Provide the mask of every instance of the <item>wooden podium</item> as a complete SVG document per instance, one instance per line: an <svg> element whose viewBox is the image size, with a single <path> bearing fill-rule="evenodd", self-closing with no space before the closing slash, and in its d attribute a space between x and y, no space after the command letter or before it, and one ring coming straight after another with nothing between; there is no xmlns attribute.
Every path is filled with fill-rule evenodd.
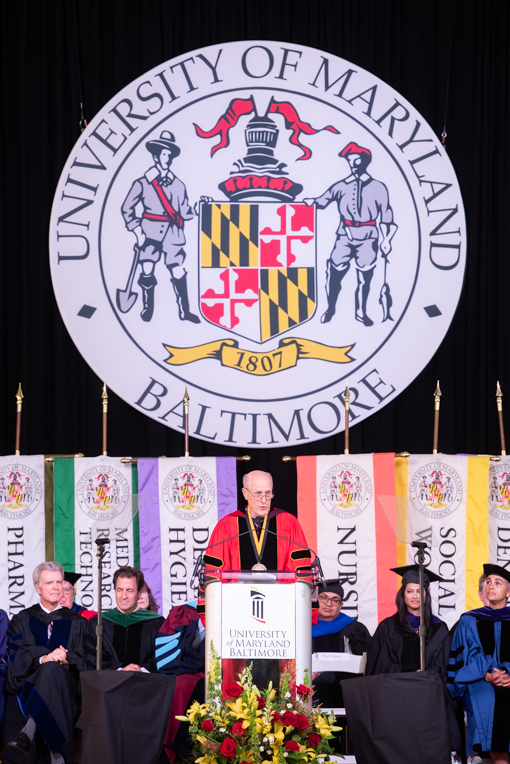
<svg viewBox="0 0 510 764"><path fill-rule="evenodd" d="M205 621L206 625L205 650L206 692L212 645L220 657L223 685L237 681L243 668L253 662L253 681L261 689L265 689L269 681L278 687L280 674L284 672L291 674L293 684L303 683L307 672L310 684L312 667L311 654L311 596L314 585L309 581L298 578L294 572L264 571L224 571L208 571L205 583Z"/></svg>

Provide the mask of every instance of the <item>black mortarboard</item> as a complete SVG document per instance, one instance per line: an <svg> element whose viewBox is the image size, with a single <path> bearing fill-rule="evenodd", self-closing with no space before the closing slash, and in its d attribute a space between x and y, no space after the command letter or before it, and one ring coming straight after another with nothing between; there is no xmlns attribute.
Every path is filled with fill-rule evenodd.
<svg viewBox="0 0 510 764"><path fill-rule="evenodd" d="M510 583L510 571L498 565L494 564L483 564L484 573L487 577L491 575L495 575L500 577L504 579Z"/></svg>
<svg viewBox="0 0 510 764"><path fill-rule="evenodd" d="M402 585L406 586L410 583L419 584L419 564L413 564L410 565L389 569L403 577L402 578ZM440 582L446 580L427 568L423 568L424 574L424 587L429 588L431 582L439 581Z"/></svg>
<svg viewBox="0 0 510 764"><path fill-rule="evenodd" d="M73 586L74 586L81 577L81 574L76 574L78 573L64 571L64 580L68 582Z"/></svg>
<svg viewBox="0 0 510 764"><path fill-rule="evenodd" d="M327 591L339 595L343 602L344 594L343 588L340 583L339 579L329 579L319 584L318 589L318 593L321 594Z"/></svg>

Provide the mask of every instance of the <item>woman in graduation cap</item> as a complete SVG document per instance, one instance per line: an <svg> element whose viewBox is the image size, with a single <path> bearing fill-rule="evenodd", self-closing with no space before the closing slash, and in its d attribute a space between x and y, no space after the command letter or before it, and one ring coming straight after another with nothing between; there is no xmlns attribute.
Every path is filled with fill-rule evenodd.
<svg viewBox="0 0 510 764"><path fill-rule="evenodd" d="M485 594L489 605L468 612L462 615L454 636L448 675L449 688L454 696L463 698L468 722L466 750L468 754L490 751L493 759L498 764L509 762L510 740L510 607L506 604L510 593L510 571L497 565L484 564Z"/></svg>
<svg viewBox="0 0 510 764"><path fill-rule="evenodd" d="M420 671L420 643L418 632L420 619L419 565L410 565L391 569L402 576L402 584L396 596L397 612L380 623L374 635L368 656L366 671L367 675ZM445 623L432 614L430 591L430 583L444 579L424 567L424 616L426 631L426 670L435 670L445 680L450 650L450 638L448 628Z"/></svg>

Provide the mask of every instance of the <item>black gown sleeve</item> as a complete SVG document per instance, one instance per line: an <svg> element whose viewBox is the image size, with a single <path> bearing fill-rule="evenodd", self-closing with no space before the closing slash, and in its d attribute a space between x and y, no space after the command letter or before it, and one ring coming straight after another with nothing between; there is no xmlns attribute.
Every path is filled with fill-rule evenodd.
<svg viewBox="0 0 510 764"><path fill-rule="evenodd" d="M29 613L22 612L13 617L10 627L8 644L9 660L5 689L8 694L18 694L21 690L24 680L35 672L40 664L40 658L52 652L49 648L36 645L36 640L29 626ZM84 649L84 641L86 621L79 616L72 621L67 645L62 645L68 650L67 657L68 664L79 672L86 669Z"/></svg>
<svg viewBox="0 0 510 764"><path fill-rule="evenodd" d="M365 675L372 675L386 673L400 673L402 670L401 661L401 657L403 638L396 632L394 622L394 615L380 622L373 637L368 655Z"/></svg>

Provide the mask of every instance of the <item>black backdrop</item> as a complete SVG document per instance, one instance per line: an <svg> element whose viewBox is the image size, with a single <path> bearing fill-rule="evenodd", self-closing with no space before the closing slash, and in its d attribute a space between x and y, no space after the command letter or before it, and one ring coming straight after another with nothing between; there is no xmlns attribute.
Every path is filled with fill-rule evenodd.
<svg viewBox="0 0 510 764"><path fill-rule="evenodd" d="M271 39L312 46L342 57L370 71L399 91L420 111L439 136L442 132L447 104L447 149L461 184L468 226L468 260L463 294L454 320L443 344L417 379L393 402L351 430L351 452L394 451L428 452L432 449L433 395L437 378L443 391L439 445L442 452L497 453L500 449L495 400L496 380L500 381L510 405L510 359L507 355L510 270L509 220L510 216L510 3L506 0L335 0L2 0L0 7L0 165L0 314L2 344L0 354L0 453L13 453L15 430L15 394L20 380L24 391L22 453L101 453L101 382L87 366L66 332L53 297L48 260L48 226L53 194L61 169L79 135L79 71L86 117L90 120L106 101L133 79L160 63L194 48L235 39ZM108 451L115 455L174 456L183 453L183 436L144 416L110 393ZM272 470L279 496L286 492L289 498L279 503L293 510L295 467L281 462L282 454L343 452L342 435L297 447L251 451L251 466ZM192 455L238 454L235 449L192 439Z"/></svg>

